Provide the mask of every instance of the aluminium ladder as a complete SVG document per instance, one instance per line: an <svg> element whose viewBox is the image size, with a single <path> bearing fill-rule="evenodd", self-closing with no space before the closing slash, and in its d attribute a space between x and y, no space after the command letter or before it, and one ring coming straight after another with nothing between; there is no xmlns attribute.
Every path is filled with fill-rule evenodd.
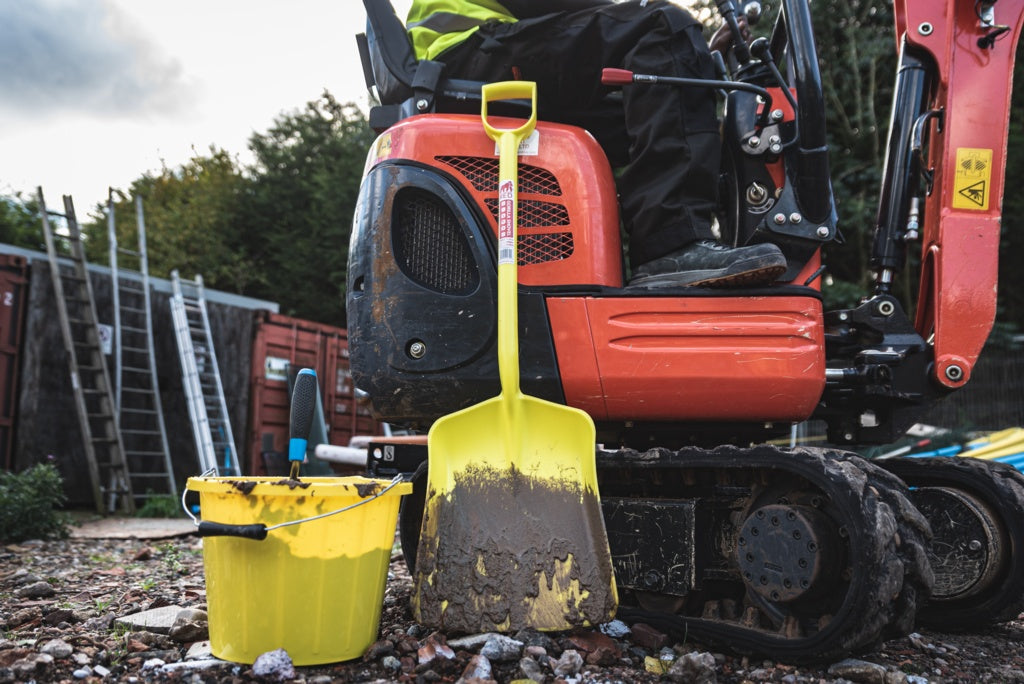
<svg viewBox="0 0 1024 684"><path fill-rule="evenodd" d="M115 404L125 457L136 498L148 498L168 495L176 499L178 495L159 391L152 326L152 312L142 199L137 195L135 199L138 251L119 247L116 232L115 205L111 191L108 197L108 229L114 321L113 347ZM119 253L138 266L137 270L122 269L119 263Z"/></svg>
<svg viewBox="0 0 1024 684"><path fill-rule="evenodd" d="M193 281L182 280L176 269L172 274L172 287L171 310L183 376L183 383L200 466L204 472L213 471L222 476L237 476L241 474L213 342L201 276L197 275Z"/></svg>
<svg viewBox="0 0 1024 684"><path fill-rule="evenodd" d="M108 378L96 313L95 302L87 268L84 250L71 196L63 196L65 214L53 214L65 218L69 234L60 238L69 248L71 265L60 264L57 251L57 241L51 228L41 188L38 188L38 198L59 320L67 356L73 392L97 511L101 514L114 511L119 505L126 514L134 512L131 482L117 421L112 390Z"/></svg>

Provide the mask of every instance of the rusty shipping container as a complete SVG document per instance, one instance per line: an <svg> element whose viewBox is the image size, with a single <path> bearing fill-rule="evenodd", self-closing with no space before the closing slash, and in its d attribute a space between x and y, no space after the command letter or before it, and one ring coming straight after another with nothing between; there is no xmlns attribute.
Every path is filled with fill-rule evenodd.
<svg viewBox="0 0 1024 684"><path fill-rule="evenodd" d="M254 323L248 445L248 475L263 475L280 463L287 451L290 410L289 388L300 368L313 368L317 374L321 392L329 444L346 445L354 435L380 435L381 426L370 414L367 408L359 405L353 395L354 388L350 373L346 329L307 321L267 312L258 312Z"/></svg>
<svg viewBox="0 0 1024 684"><path fill-rule="evenodd" d="M0 254L0 450L5 470L11 470L13 463L13 442L18 392L19 366L19 355L23 336L27 282L27 258L11 254Z"/></svg>

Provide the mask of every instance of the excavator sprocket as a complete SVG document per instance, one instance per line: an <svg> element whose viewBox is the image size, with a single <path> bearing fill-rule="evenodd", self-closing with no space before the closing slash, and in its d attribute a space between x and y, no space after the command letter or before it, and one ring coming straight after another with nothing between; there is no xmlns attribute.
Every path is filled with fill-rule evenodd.
<svg viewBox="0 0 1024 684"><path fill-rule="evenodd" d="M919 624L949 631L972 630L1016 619L1024 610L1024 474L1006 464L981 459L936 457L881 460L877 463L906 482L911 489L910 498L929 522L935 534L927 553L936 578L932 598L918 613Z"/></svg>
<svg viewBox="0 0 1024 684"><path fill-rule="evenodd" d="M828 659L870 647L881 638L910 631L918 605L929 593L933 577L925 552L929 532L927 522L909 501L905 485L896 477L851 453L835 450L762 446L743 448L725 446L710 450L700 448L600 451L597 460L603 509L622 603L618 615L628 621L642 621L673 634L725 646L734 651L769 654L791 661Z"/></svg>

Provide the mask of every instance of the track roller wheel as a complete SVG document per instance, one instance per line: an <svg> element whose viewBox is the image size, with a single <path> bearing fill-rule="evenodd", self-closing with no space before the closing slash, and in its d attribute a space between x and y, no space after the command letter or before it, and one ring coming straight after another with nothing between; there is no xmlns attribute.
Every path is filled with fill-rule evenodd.
<svg viewBox="0 0 1024 684"><path fill-rule="evenodd" d="M918 623L950 632L972 630L1016 619L1024 610L1024 474L1005 464L981 459L940 458L910 458L875 461L881 466L903 479L911 488L912 501L931 523L936 536L926 551L937 580L931 601L919 612Z"/></svg>

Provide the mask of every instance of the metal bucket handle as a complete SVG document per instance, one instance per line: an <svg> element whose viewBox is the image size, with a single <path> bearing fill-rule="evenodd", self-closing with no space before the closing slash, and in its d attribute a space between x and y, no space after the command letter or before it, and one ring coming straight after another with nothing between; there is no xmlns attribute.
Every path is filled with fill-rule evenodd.
<svg viewBox="0 0 1024 684"><path fill-rule="evenodd" d="M326 513L268 526L262 523L244 525L230 524L199 520L188 508L185 502L185 497L190 490L186 487L182 494L182 508L197 527L197 535L201 537L220 536L231 536L257 540L262 540L266 538L268 532L275 529L307 522L330 516L347 511L370 502L383 495L403 481L403 476L399 474L394 477L390 483L372 496L363 499L355 503ZM200 477L206 477L213 472L209 471Z"/></svg>

